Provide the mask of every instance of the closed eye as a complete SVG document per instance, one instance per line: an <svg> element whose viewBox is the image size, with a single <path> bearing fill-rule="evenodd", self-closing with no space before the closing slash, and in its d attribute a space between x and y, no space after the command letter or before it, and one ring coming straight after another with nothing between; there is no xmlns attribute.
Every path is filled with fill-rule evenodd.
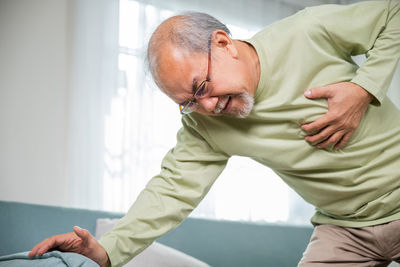
<svg viewBox="0 0 400 267"><path fill-rule="evenodd" d="M200 85L198 89L195 94L195 98L199 98L204 96L207 92L207 80L204 80Z"/></svg>

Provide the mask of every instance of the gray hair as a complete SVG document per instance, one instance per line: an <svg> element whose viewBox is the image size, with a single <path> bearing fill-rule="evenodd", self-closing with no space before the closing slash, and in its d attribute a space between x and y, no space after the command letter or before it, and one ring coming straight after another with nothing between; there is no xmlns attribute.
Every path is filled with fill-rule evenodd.
<svg viewBox="0 0 400 267"><path fill-rule="evenodd" d="M159 64L158 60L162 49L159 49L168 42L171 42L178 47L186 49L191 52L202 52L207 53L211 42L212 34L215 30L223 30L229 35L231 34L230 30L225 25L215 18L205 13L195 12L187 12L180 15L174 16L165 21L155 30L150 39L147 50L147 57L146 59L148 67L157 85L160 86L160 82L158 78L157 71ZM168 25L168 31L164 34L163 27Z"/></svg>

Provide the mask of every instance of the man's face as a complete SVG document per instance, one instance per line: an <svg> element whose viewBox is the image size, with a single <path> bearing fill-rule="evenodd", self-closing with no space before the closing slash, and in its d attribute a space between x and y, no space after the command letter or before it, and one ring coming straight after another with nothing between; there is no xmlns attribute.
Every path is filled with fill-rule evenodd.
<svg viewBox="0 0 400 267"><path fill-rule="evenodd" d="M194 99L194 94L200 85L207 77L208 67L209 69L208 93L200 98L196 98L197 106L194 112L208 115L217 116L226 115L240 117L246 117L250 112L253 106L253 102L254 90L251 91L249 77L245 76L249 71L234 53L232 55L231 47L212 45L211 50L211 58L209 62L207 53L193 53L181 48L177 48L171 44L163 47L164 51L161 54L158 74L162 90L174 101L178 104L184 105Z"/></svg>

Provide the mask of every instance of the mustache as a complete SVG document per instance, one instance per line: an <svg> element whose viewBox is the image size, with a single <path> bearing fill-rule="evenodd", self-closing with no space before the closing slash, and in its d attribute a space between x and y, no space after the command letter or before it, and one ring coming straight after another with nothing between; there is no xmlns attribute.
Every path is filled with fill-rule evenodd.
<svg viewBox="0 0 400 267"><path fill-rule="evenodd" d="M244 105L242 109L238 110L238 112L236 115L236 117L240 118L244 118L248 116L252 110L254 105L254 97L252 96L248 93L243 93L238 96L242 101L243 101Z"/></svg>
<svg viewBox="0 0 400 267"><path fill-rule="evenodd" d="M230 97L232 96L229 95L225 95L227 96L223 96L219 98L218 102L215 107L213 112L217 114L219 114L225 107L228 102Z"/></svg>
<svg viewBox="0 0 400 267"><path fill-rule="evenodd" d="M232 100L235 98L239 99L243 104L244 105L240 108L233 107L231 111L228 113L224 113L224 115L241 118L244 118L248 116L253 108L254 104L254 97L249 94L248 92L234 95L227 95L219 97L218 102L215 107L213 111L213 113L218 114L222 112L225 108L231 98Z"/></svg>

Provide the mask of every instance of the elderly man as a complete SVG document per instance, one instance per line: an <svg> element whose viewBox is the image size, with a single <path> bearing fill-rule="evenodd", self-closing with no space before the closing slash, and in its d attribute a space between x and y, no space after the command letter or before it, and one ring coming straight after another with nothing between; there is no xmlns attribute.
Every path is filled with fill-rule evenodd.
<svg viewBox="0 0 400 267"><path fill-rule="evenodd" d="M247 156L271 168L307 201L317 208L311 220L316 228L299 266L386 266L393 260L400 262L400 112L385 95L400 56L400 3L396 1L361 2L348 6L333 5L308 8L290 17L269 26L248 40L232 40L225 25L203 13L192 13L173 17L163 22L152 35L148 50L149 65L155 81L162 91L180 106L183 126L178 135L177 145L164 157L160 174L154 177L141 193L124 218L98 242L85 230L75 227L74 232L48 238L33 248L30 255L42 254L52 248L81 253L95 260L102 266L120 266L139 253L159 237L175 227L191 212L206 194L232 155ZM366 53L367 61L359 68L352 60L351 56Z"/></svg>

